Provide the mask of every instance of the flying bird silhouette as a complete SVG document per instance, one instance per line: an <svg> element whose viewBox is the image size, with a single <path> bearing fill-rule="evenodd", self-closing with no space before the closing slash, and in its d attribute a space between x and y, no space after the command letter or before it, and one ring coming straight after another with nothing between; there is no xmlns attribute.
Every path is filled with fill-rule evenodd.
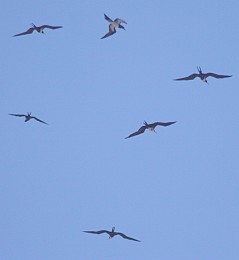
<svg viewBox="0 0 239 260"><path fill-rule="evenodd" d="M173 79L178 81L183 80L192 80L196 78L197 77L199 77L203 82L208 83L207 78L207 77L211 77L210 76L218 79L219 78L225 78L232 77L232 75L220 75L213 73L209 72L211 73L203 73L201 69L201 67L197 67L198 73L199 71L198 75L197 73L192 74L189 76L181 78L175 79Z"/></svg>
<svg viewBox="0 0 239 260"><path fill-rule="evenodd" d="M147 129L153 132L157 132L155 130L156 126L168 126L173 124L177 122L176 121L172 122L157 122L150 124L149 124L145 121L144 120L144 124L143 126L139 128L139 130L131 134L127 137L124 139L130 138L137 135L144 133L146 129Z"/></svg>
<svg viewBox="0 0 239 260"><path fill-rule="evenodd" d="M109 32L102 37L101 39L103 39L112 35L115 33L116 33L116 28L120 28L125 30L125 28L120 24L123 23L127 24L128 23L123 20L118 18L117 17L114 21L111 19L105 14L104 15L105 19L110 23L109 26Z"/></svg>
<svg viewBox="0 0 239 260"><path fill-rule="evenodd" d="M20 117L25 117L25 122L29 121L30 119L34 119L40 122L49 125L47 123L33 116L31 116L31 113L27 113L27 115L23 114L8 114L10 115Z"/></svg>
<svg viewBox="0 0 239 260"><path fill-rule="evenodd" d="M107 233L109 235L109 239L113 238L114 236L119 235L125 239L131 240L139 242L142 242L138 240L127 236L124 234L119 232L115 232L115 227L113 227L111 231L104 230L94 231L82 231L84 232L94 234L98 234Z"/></svg>
<svg viewBox="0 0 239 260"><path fill-rule="evenodd" d="M32 23L31 25L33 26L26 31L25 32L14 35L13 37L24 35L30 34L33 33L34 29L35 30L39 33L45 34L44 30L45 28L52 29L58 29L63 27L61 26L57 26L43 25L38 27L34 24Z"/></svg>

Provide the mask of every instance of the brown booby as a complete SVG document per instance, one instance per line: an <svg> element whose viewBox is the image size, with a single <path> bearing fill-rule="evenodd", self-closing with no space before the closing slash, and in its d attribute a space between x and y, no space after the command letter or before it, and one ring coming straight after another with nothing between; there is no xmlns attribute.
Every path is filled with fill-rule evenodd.
<svg viewBox="0 0 239 260"><path fill-rule="evenodd" d="M104 15L105 19L110 23L109 26L109 32L102 37L101 39L103 39L112 35L115 33L116 33L116 28L120 28L125 30L125 28L120 24L123 23L127 24L127 22L121 19L117 18L114 21L111 19L105 14Z"/></svg>

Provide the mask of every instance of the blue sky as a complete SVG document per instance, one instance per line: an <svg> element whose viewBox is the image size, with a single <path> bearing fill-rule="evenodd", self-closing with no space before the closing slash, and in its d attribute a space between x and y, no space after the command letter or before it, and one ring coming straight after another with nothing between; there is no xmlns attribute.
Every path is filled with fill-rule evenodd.
<svg viewBox="0 0 239 260"><path fill-rule="evenodd" d="M0 259L10 260L21 259L90 259L144 259L185 260L238 259L239 223L239 182L238 149L239 145L238 72L239 55L238 50L238 1L136 1L124 0L117 3L110 1L41 1L36 4L29 0L17 1L9 0L2 4L1 25L1 78L1 115L0 213ZM174 78L186 76L196 72L196 66L200 66L204 72L233 75L232 78L218 80L210 77L208 86L199 80L175 82ZM161 121L178 121L174 125L164 128L156 127L157 134L146 132L142 135L129 139L123 139L141 126L144 120L150 122ZM142 243L125 240L119 237L109 240L106 235L84 234L83 230L111 229L113 225L119 231L142 241ZM127 21L126 31L118 30L116 34L104 40L99 39L108 31L108 24L104 19L104 12L113 19L118 17ZM10 36L27 30L32 22L36 24L63 25L62 30L46 30L46 36L35 33L20 37ZM8 113L24 113L29 112L47 122L48 126L33 120L24 124L24 118L10 117Z"/></svg>

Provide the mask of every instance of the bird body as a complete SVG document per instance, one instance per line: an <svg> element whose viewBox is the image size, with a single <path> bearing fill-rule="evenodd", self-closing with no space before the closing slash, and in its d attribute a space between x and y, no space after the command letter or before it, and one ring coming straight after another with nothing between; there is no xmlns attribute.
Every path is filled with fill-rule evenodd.
<svg viewBox="0 0 239 260"><path fill-rule="evenodd" d="M115 33L116 33L116 28L120 28L125 30L125 28L120 24L123 23L127 24L127 22L119 18L116 18L114 21L106 15L104 14L105 19L110 23L109 26L109 32L102 37L101 39L103 39L112 35Z"/></svg>
<svg viewBox="0 0 239 260"><path fill-rule="evenodd" d="M131 240L139 242L142 242L138 240L127 236L124 234L120 232L115 232L115 227L113 227L111 231L104 230L94 231L82 231L86 233L97 234L107 233L109 235L109 239L112 239L114 236L119 235L125 239Z"/></svg>
<svg viewBox="0 0 239 260"><path fill-rule="evenodd" d="M201 69L201 67L197 67L199 73L198 74L196 73L190 75L186 77L176 79L174 79L178 81L185 80L192 80L196 78L197 77L199 77L203 82L208 83L207 78L207 77L211 77L210 76L218 79L219 78L225 78L232 77L232 75L221 75L209 72L210 73L203 73Z"/></svg>
<svg viewBox="0 0 239 260"><path fill-rule="evenodd" d="M63 27L61 26L54 26L46 25L38 26L38 27L34 24L32 23L31 25L33 26L26 31L25 32L14 35L13 37L24 35L25 35L33 33L34 29L35 30L39 33L45 34L44 30L45 28L52 29L58 29Z"/></svg>
<svg viewBox="0 0 239 260"><path fill-rule="evenodd" d="M124 139L130 138L137 135L144 133L146 129L147 129L153 132L157 132L155 130L156 126L168 126L173 124L177 122L176 121L172 122L157 122L149 124L145 121L144 120L144 124L143 126L139 128L139 130L131 134L127 137Z"/></svg>
<svg viewBox="0 0 239 260"><path fill-rule="evenodd" d="M37 118L38 117L31 116L31 113L27 113L27 115L23 114L8 114L10 115L20 117L25 117L25 122L29 121L30 119L34 119L42 123L47 124L47 123Z"/></svg>

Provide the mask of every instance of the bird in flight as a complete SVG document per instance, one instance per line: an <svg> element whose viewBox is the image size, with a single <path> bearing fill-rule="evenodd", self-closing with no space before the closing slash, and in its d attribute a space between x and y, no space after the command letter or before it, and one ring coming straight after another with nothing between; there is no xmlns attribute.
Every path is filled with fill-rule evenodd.
<svg viewBox="0 0 239 260"><path fill-rule="evenodd" d="M121 19L117 18L114 21L108 17L108 16L104 14L105 19L110 23L109 26L109 32L102 37L101 39L103 39L112 35L115 33L116 33L116 28L120 28L125 30L125 28L120 24L123 23L127 24L127 22Z"/></svg>
<svg viewBox="0 0 239 260"><path fill-rule="evenodd" d="M31 116L31 113L27 113L27 115L23 114L9 114L9 115L21 117L25 117L25 122L29 121L30 119L34 119L40 122L49 125L47 123L33 116Z"/></svg>
<svg viewBox="0 0 239 260"><path fill-rule="evenodd" d="M111 231L104 230L94 231L82 231L84 232L94 234L98 234L107 233L109 235L109 239L113 238L114 236L119 235L125 239L134 240L132 241L142 242L138 240L127 236L124 234L119 232L115 232L115 227L113 227Z"/></svg>
<svg viewBox="0 0 239 260"><path fill-rule="evenodd" d="M150 124L149 124L145 121L144 120L144 124L143 126L139 128L139 130L131 134L127 137L124 139L130 138L137 135L144 133L147 128L149 130L156 133L155 129L157 125L162 126L168 126L173 124L177 122L176 121L172 122L157 122Z"/></svg>
<svg viewBox="0 0 239 260"><path fill-rule="evenodd" d="M197 77L199 77L203 82L208 83L207 78L207 77L211 77L210 76L218 79L219 78L225 78L232 77L232 75L219 75L214 73L208 72L210 73L203 73L201 69L201 67L197 67L198 73L199 71L198 75L197 73L192 74L189 76L183 78L173 79L178 81L183 80L192 80L196 78Z"/></svg>
<svg viewBox="0 0 239 260"><path fill-rule="evenodd" d="M33 26L26 31L25 32L14 35L13 37L24 35L30 34L33 33L34 29L35 30L39 33L45 34L44 30L45 28L52 29L58 29L63 27L61 26L52 26L48 25L36 26L36 25L32 23L31 25Z"/></svg>

